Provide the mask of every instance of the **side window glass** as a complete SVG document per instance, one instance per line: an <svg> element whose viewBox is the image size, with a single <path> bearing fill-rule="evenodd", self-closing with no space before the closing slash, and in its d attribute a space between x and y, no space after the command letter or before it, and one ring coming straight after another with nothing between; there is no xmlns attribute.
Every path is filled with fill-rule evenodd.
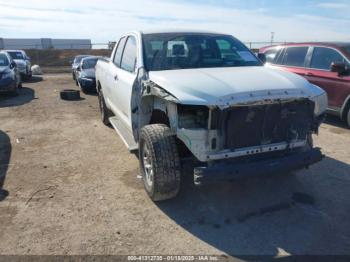
<svg viewBox="0 0 350 262"><path fill-rule="evenodd" d="M332 49L324 47L315 47L313 53L310 67L316 69L326 70L330 70L332 62L333 63L345 62L345 59L336 51Z"/></svg>
<svg viewBox="0 0 350 262"><path fill-rule="evenodd" d="M137 56L137 50L136 41L135 37L131 36L129 36L127 42L125 46L124 52L122 58L121 68L125 70L130 72L134 72L135 71Z"/></svg>
<svg viewBox="0 0 350 262"><path fill-rule="evenodd" d="M285 49L287 48L281 48L277 53L272 63L281 65L282 63L285 52Z"/></svg>
<svg viewBox="0 0 350 262"><path fill-rule="evenodd" d="M123 37L119 42L115 55L113 61L113 63L119 67L120 67L121 61L121 59L125 43L126 39L126 37Z"/></svg>
<svg viewBox="0 0 350 262"><path fill-rule="evenodd" d="M305 61L306 56L308 51L308 47L288 47L285 52L282 63L283 65L300 67L304 67Z"/></svg>
<svg viewBox="0 0 350 262"><path fill-rule="evenodd" d="M5 54L0 54L0 66L8 66L10 64L8 59Z"/></svg>

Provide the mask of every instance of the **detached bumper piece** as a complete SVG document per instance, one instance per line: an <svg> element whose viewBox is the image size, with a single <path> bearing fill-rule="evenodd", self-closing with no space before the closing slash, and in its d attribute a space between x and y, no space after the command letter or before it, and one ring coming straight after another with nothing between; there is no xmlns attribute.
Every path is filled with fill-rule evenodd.
<svg viewBox="0 0 350 262"><path fill-rule="evenodd" d="M305 152L296 153L282 157L247 163L224 163L206 167L198 167L194 168L194 181L195 185L200 185L218 182L221 181L227 181L252 176L258 176L266 174L275 174L288 172L309 167L309 166L318 162L324 157L319 148L315 148Z"/></svg>

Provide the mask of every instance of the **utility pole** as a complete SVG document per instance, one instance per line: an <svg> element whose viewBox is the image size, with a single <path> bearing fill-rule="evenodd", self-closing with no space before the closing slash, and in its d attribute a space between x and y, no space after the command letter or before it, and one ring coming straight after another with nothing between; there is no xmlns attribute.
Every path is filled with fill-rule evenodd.
<svg viewBox="0 0 350 262"><path fill-rule="evenodd" d="M271 45L273 45L274 40L275 32L271 32Z"/></svg>

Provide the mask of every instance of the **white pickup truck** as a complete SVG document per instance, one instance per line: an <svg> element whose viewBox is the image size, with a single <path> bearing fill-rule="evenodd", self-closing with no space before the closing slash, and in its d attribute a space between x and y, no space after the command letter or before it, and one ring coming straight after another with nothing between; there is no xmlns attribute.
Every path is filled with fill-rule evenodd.
<svg viewBox="0 0 350 262"><path fill-rule="evenodd" d="M230 181L240 177L261 175L265 173L281 173L304 168L321 160L323 156L319 148L313 148L312 134L317 132L327 106L327 96L323 90L294 74L264 67L262 62L243 44L235 38L229 35L205 32L182 32L159 31L155 32L132 32L125 35L117 42L110 59L100 59L96 66L96 81L102 119L105 124L112 124L130 151L138 152L141 170L145 189L153 201L158 201L175 197L179 192L182 170L181 166L185 159L195 159L193 179L196 186L221 180Z"/></svg>

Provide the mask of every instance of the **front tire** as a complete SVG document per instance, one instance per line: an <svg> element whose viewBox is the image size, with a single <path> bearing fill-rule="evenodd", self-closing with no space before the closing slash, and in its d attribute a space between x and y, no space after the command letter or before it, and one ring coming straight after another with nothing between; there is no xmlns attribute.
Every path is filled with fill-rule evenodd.
<svg viewBox="0 0 350 262"><path fill-rule="evenodd" d="M176 143L175 135L171 133L171 131L169 127L163 124L155 124L151 125L147 125L141 129L139 143L139 155L140 167L144 184L144 187L150 198L154 201L158 201L170 199L176 197L180 188L181 169L179 156Z"/></svg>
<svg viewBox="0 0 350 262"><path fill-rule="evenodd" d="M350 128L350 109L349 107L347 114L346 120L348 128Z"/></svg>

